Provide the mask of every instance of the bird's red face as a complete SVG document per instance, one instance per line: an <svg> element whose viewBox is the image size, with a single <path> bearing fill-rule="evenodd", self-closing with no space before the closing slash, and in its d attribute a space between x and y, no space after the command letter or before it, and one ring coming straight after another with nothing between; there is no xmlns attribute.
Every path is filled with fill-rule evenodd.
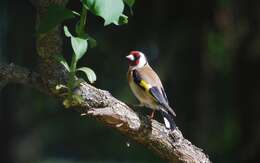
<svg viewBox="0 0 260 163"><path fill-rule="evenodd" d="M140 62L141 54L141 52L137 51L131 51L129 55L126 56L127 60L128 58L129 65L133 67L133 66L137 66Z"/></svg>
<svg viewBox="0 0 260 163"><path fill-rule="evenodd" d="M147 60L145 56L142 52L138 51L131 51L129 55L125 57L128 59L129 63L129 68L133 70L135 69L144 67L147 63Z"/></svg>

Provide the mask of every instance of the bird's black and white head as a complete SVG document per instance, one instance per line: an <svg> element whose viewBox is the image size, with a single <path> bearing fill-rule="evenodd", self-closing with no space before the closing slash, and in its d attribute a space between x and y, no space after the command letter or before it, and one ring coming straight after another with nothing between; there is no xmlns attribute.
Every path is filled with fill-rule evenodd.
<svg viewBox="0 0 260 163"><path fill-rule="evenodd" d="M126 56L127 60L128 58L129 64L129 68L132 70L144 67L148 62L147 61L146 57L142 52L138 51L131 51L129 55Z"/></svg>

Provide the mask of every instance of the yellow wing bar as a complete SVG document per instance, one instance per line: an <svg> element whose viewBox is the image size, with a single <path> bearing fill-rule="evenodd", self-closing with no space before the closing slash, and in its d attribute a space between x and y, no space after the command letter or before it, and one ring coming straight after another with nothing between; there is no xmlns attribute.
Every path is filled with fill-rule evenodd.
<svg viewBox="0 0 260 163"><path fill-rule="evenodd" d="M139 83L141 87L143 87L146 92L149 92L149 90L151 87L152 86L143 80L141 80L140 83Z"/></svg>

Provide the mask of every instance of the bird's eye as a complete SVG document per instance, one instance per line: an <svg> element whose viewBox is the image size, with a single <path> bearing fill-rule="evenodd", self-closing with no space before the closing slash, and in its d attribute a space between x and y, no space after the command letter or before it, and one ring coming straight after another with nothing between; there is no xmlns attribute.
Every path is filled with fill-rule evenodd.
<svg viewBox="0 0 260 163"><path fill-rule="evenodd" d="M138 54L139 55L134 55L135 60L136 60L140 59L140 55Z"/></svg>

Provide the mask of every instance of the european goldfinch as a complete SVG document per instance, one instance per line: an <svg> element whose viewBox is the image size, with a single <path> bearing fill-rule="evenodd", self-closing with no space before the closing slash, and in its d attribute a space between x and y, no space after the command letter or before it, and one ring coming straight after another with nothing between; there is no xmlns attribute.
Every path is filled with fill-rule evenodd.
<svg viewBox="0 0 260 163"><path fill-rule="evenodd" d="M172 108L169 105L167 97L159 77L158 76L155 72L149 65L147 61L146 57L142 52L138 51L133 51L128 55L126 57L129 62L129 69L127 74L128 80L128 82L132 91L136 97L139 101L141 106L144 106L153 109L153 111L150 117L153 118L155 110L159 110L162 115L164 120L165 126L168 129L174 129L176 125L175 124L174 119L173 119L176 115Z"/></svg>

